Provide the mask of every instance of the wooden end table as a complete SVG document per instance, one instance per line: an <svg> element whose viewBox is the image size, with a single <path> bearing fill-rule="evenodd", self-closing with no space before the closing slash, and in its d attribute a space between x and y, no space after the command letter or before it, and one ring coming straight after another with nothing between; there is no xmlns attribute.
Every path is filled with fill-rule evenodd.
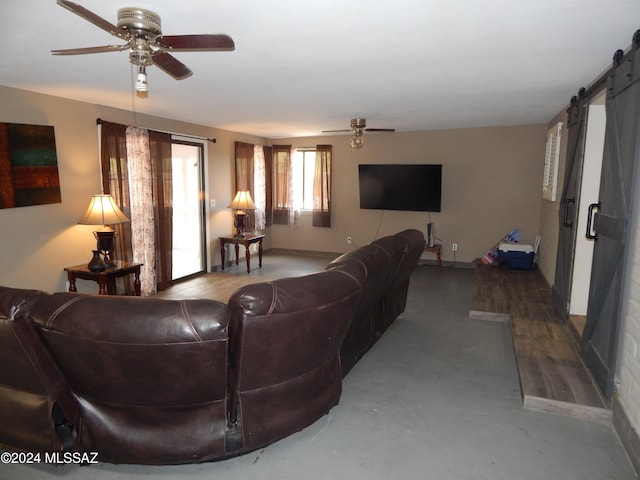
<svg viewBox="0 0 640 480"><path fill-rule="evenodd" d="M76 278L97 281L100 295L117 295L115 282L115 278L133 274L134 276L134 291L136 296L141 296L140 270L143 264L123 261L116 261L115 265L104 270L96 272L89 270L86 264L63 268L67 273L69 284L69 292L76 292L77 290L75 282Z"/></svg>
<svg viewBox="0 0 640 480"><path fill-rule="evenodd" d="M224 272L225 262L225 244L233 244L235 247L235 262L237 266L239 263L239 245L243 245L245 248L245 252L247 273L250 273L250 245L258 242L258 249L259 267L262 268L263 240L266 235L262 234L256 235L247 235L243 237L237 237L232 235L219 237L221 245L221 257L222 269Z"/></svg>
<svg viewBox="0 0 640 480"><path fill-rule="evenodd" d="M428 252L437 254L436 255L437 263L437 267L440 268L441 266L441 245L439 244L435 244L434 246L430 247L426 245L425 244L424 251L424 252Z"/></svg>

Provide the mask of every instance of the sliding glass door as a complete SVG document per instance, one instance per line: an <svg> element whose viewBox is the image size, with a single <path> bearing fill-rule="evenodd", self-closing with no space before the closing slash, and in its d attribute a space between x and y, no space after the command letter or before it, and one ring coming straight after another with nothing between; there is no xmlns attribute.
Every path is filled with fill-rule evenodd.
<svg viewBox="0 0 640 480"><path fill-rule="evenodd" d="M203 177L204 145L200 143L184 142L173 139L172 144L172 173L173 195L173 245L172 280L176 280L196 274L204 272L206 263L204 243L204 210Z"/></svg>

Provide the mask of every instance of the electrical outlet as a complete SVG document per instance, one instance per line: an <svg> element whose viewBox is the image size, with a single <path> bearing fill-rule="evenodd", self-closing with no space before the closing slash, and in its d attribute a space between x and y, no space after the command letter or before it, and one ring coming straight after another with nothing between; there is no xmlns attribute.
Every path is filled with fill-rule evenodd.
<svg viewBox="0 0 640 480"><path fill-rule="evenodd" d="M347 236L346 240L347 244L352 244L353 242L352 243L352 238L351 236Z"/></svg>
<svg viewBox="0 0 640 480"><path fill-rule="evenodd" d="M458 249L458 245L457 243L453 243L452 246L452 251L456 252Z"/></svg>

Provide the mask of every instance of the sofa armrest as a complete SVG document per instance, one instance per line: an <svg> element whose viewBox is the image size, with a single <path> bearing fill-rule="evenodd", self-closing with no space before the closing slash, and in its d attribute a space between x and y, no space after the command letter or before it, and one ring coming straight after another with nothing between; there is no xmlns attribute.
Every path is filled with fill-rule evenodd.
<svg viewBox="0 0 640 480"><path fill-rule="evenodd" d="M236 422L240 437L238 450L249 450L271 443L311 424L338 402L341 391L340 347L361 298L363 278L343 268L304 276L245 286L235 292L228 303L231 310L230 333L231 403L232 421Z"/></svg>
<svg viewBox="0 0 640 480"><path fill-rule="evenodd" d="M0 363L6 367L0 370L0 444L3 448L33 451L56 451L74 449L78 410L69 388L53 359L39 337L30 320L29 314L36 303L47 296L46 292L6 287L0 287Z"/></svg>

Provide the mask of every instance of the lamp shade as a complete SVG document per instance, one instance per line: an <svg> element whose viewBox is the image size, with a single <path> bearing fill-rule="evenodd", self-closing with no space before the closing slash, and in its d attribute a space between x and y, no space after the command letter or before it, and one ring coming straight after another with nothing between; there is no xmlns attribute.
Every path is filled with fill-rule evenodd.
<svg viewBox="0 0 640 480"><path fill-rule="evenodd" d="M88 225L109 225L125 223L131 221L119 208L110 194L97 194L92 196L89 206L83 216L79 219L78 223Z"/></svg>
<svg viewBox="0 0 640 480"><path fill-rule="evenodd" d="M228 208L232 208L238 210L251 210L255 209L255 205L248 190L241 190L236 193L234 200L228 205Z"/></svg>

